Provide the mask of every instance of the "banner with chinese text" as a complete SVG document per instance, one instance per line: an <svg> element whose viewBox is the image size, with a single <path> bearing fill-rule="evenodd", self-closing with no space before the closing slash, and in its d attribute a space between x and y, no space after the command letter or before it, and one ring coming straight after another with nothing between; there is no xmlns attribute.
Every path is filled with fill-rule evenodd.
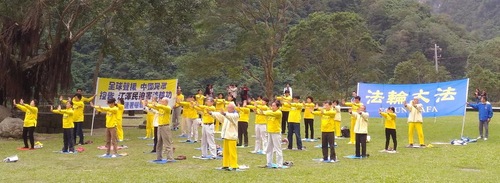
<svg viewBox="0 0 500 183"><path fill-rule="evenodd" d="M414 97L418 97L420 102L424 107L423 117L454 116L463 116L465 113L466 102L468 89L468 79L462 79L464 80L449 81L447 82L420 84L376 84L358 83L358 94L361 98L361 102L367 107L367 111L371 114L370 117L379 117L378 112L379 109L386 109L390 106L394 107L398 117L408 117L408 112L404 106L404 101L410 102Z"/></svg>
<svg viewBox="0 0 500 183"><path fill-rule="evenodd" d="M140 102L141 99L149 99L153 96L157 96L160 98L166 97L170 99L176 96L177 79L163 80L127 80L123 79L103 78L98 78L97 88L95 102L97 103L94 105L107 106L107 100L111 98L116 98L114 99L123 98L124 100L124 104L125 110L141 110L144 108ZM170 102L170 106L174 103Z"/></svg>

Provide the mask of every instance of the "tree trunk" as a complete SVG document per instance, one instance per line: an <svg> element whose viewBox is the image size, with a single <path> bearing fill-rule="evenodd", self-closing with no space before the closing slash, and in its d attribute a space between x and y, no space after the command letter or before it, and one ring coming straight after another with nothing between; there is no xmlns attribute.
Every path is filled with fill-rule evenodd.
<svg viewBox="0 0 500 183"><path fill-rule="evenodd" d="M103 45L100 52L99 51L99 56L97 61L96 64L93 77L93 91L96 91L97 87L97 79L100 71L100 67L103 62L105 56L104 45Z"/></svg>

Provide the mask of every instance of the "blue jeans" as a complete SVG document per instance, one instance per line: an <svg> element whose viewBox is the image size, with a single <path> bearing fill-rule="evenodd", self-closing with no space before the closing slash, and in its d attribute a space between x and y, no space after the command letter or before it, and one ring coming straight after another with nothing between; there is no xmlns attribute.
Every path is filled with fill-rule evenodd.
<svg viewBox="0 0 500 183"><path fill-rule="evenodd" d="M300 151L302 148L302 144L300 130L300 123L288 123L288 132L287 137L289 142L288 145L288 149L292 149L293 143L293 135L294 133L297 141L297 147Z"/></svg>
<svg viewBox="0 0 500 183"><path fill-rule="evenodd" d="M489 122L486 120L480 120L479 123L479 131L480 137L488 138L489 132L488 133L489 126ZM484 137L483 134L483 127L485 131Z"/></svg>

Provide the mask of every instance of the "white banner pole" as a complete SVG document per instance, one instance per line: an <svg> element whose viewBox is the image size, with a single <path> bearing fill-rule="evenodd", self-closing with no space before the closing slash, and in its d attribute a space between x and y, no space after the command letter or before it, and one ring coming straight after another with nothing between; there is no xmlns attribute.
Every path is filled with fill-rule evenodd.
<svg viewBox="0 0 500 183"><path fill-rule="evenodd" d="M462 124L461 137L463 137L464 132L465 120L466 116L466 112L467 106L465 106L464 109L463 121ZM467 78L467 82L466 97L466 101L467 103L468 96L469 82L469 78Z"/></svg>
<svg viewBox="0 0 500 183"><path fill-rule="evenodd" d="M94 126L95 116L95 108L93 108L92 121L91 128L91 132L90 134L92 137L93 133ZM99 78L98 76L96 85L96 90L94 94L97 96L98 89L99 85ZM96 101L95 98L94 96L94 101ZM95 103L94 104L95 106Z"/></svg>

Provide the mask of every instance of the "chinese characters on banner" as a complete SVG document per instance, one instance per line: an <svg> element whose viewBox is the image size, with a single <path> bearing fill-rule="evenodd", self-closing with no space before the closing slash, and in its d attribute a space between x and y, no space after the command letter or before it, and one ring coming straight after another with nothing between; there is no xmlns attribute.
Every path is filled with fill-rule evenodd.
<svg viewBox="0 0 500 183"><path fill-rule="evenodd" d="M420 84L376 84L358 83L358 94L361 98L361 102L365 104L369 113L373 114L377 114L379 109L386 109L390 106L394 106L398 117L407 117L408 112L404 106L405 101L409 103L416 96L424 107L423 116L426 117L451 116L462 116L465 112L465 104L467 99L468 83L468 79L467 79L453 81L436 83ZM369 115L372 117L381 117L378 115Z"/></svg>
<svg viewBox="0 0 500 183"><path fill-rule="evenodd" d="M171 99L176 96L177 79L165 80L129 80L106 78L98 78L98 84L96 94L96 105L107 106L107 100L111 98L116 98L114 99L123 98L124 100L124 104L125 110L142 110L143 107L140 101L142 99L149 99L153 96L157 96L159 98L167 97L167 98Z"/></svg>

